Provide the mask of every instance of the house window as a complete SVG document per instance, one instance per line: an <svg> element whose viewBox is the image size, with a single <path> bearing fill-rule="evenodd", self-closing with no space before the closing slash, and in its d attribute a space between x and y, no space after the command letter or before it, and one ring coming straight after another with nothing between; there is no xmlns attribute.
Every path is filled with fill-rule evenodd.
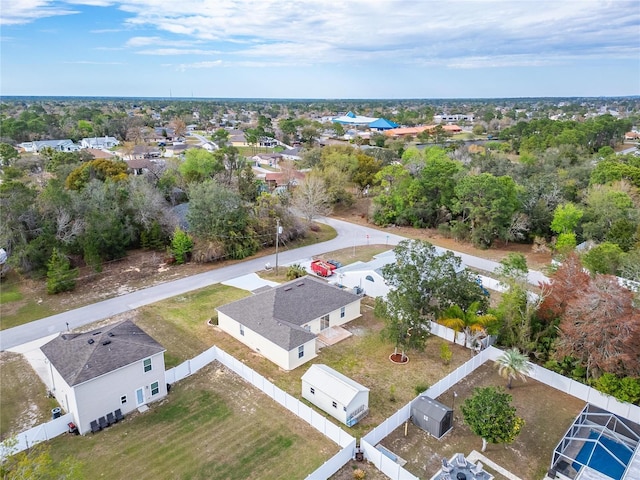
<svg viewBox="0 0 640 480"><path fill-rule="evenodd" d="M333 408L337 408L337 402L333 401L332 404Z"/></svg>
<svg viewBox="0 0 640 480"><path fill-rule="evenodd" d="M340 314L340 318L344 318L345 317L346 307L342 306L344 307L341 307Z"/></svg>
<svg viewBox="0 0 640 480"><path fill-rule="evenodd" d="M314 387L310 387L310 392L311 394L315 394L315 390Z"/></svg>
<svg viewBox="0 0 640 480"><path fill-rule="evenodd" d="M327 328L329 328L330 321L329 320L329 316L328 314L320 318L320 329L323 330Z"/></svg>
<svg viewBox="0 0 640 480"><path fill-rule="evenodd" d="M243 336L244 336L244 327L241 323L240 325L240 335Z"/></svg>
<svg viewBox="0 0 640 480"><path fill-rule="evenodd" d="M122 405L127 403L127 397L126 395L122 395L120 400Z"/></svg>
<svg viewBox="0 0 640 480"><path fill-rule="evenodd" d="M304 345L302 345L298 347L298 358L302 358L304 355Z"/></svg>
<svg viewBox="0 0 640 480"><path fill-rule="evenodd" d="M151 371L152 369L152 362L151 358L148 358L143 361L144 373Z"/></svg>
<svg viewBox="0 0 640 480"><path fill-rule="evenodd" d="M158 394L159 392L159 382L155 382L151 384L151 394L154 395Z"/></svg>

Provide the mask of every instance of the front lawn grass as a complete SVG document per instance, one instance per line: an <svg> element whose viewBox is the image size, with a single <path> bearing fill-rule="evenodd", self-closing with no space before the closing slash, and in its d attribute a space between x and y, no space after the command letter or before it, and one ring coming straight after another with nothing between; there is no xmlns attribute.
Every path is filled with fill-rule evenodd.
<svg viewBox="0 0 640 480"><path fill-rule="evenodd" d="M85 472L92 472L91 476L115 479L156 479L161 478L242 480L250 478L271 479L304 478L338 451L339 447L285 409L215 361L192 376L174 385L168 397L157 404L151 404L149 412L129 415L124 421L95 434L80 436L64 435L53 440L50 451L55 461L71 455L83 462Z"/></svg>
<svg viewBox="0 0 640 480"><path fill-rule="evenodd" d="M216 316L215 307L249 296L251 292L220 284L216 284L205 288L146 306L142 307L136 311L135 322L145 331L164 346L168 350L165 354L165 364L168 369L196 356L213 345L213 328L206 322Z"/></svg>
<svg viewBox="0 0 640 480"><path fill-rule="evenodd" d="M0 441L38 424L43 423L51 419L51 409L58 406L56 400L47 397L46 387L22 355L6 351L0 353Z"/></svg>

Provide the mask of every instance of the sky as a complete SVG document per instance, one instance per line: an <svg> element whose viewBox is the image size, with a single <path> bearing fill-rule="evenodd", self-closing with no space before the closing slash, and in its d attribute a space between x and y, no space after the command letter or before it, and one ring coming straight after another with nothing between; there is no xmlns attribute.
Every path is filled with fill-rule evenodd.
<svg viewBox="0 0 640 480"><path fill-rule="evenodd" d="M356 99L558 97L579 97L640 95L640 0L170 0L0 0L0 95L154 97Z"/></svg>

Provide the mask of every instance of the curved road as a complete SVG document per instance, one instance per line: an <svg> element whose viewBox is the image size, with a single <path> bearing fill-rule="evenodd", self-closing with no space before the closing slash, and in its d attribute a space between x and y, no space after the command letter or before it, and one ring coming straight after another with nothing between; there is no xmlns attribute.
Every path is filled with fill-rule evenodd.
<svg viewBox="0 0 640 480"><path fill-rule="evenodd" d="M266 263L276 266L276 254L268 256L252 259L232 265L150 287L117 297L58 314L6 330L0 331L0 352L4 350L53 334L67 330L67 326L72 329L128 311L145 305L264 269ZM278 257L278 265L284 265L304 260L323 253L359 245L388 244L390 248L406 238L395 234L326 217L322 221L337 230L337 237L329 241L292 250L280 251ZM498 267L499 263L454 251L465 265L491 272ZM530 271L529 282L535 285L548 279L540 272Z"/></svg>

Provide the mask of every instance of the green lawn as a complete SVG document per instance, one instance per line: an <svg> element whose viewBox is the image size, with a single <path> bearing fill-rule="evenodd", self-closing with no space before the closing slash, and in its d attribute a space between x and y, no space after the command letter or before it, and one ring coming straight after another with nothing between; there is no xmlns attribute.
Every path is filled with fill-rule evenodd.
<svg viewBox="0 0 640 480"><path fill-rule="evenodd" d="M43 423L51 419L51 409L58 406L56 400L47 397L45 386L22 355L9 352L0 352L0 441L38 424Z"/></svg>
<svg viewBox="0 0 640 480"><path fill-rule="evenodd" d="M51 315L54 313L44 302L39 302L35 299L35 295L20 281L20 277L14 272L10 272L6 278L0 284L0 330L16 326Z"/></svg>
<svg viewBox="0 0 640 480"><path fill-rule="evenodd" d="M62 435L51 442L51 456L57 461L72 455L84 464L84 471L93 478L99 477L113 479L157 479L161 478L242 480L251 478L268 479L304 478L338 451L338 447L258 390L246 384L241 378L214 362L196 374L174 385L169 396L158 404L151 404L148 413L129 415L125 420L101 432L84 436Z"/></svg>

